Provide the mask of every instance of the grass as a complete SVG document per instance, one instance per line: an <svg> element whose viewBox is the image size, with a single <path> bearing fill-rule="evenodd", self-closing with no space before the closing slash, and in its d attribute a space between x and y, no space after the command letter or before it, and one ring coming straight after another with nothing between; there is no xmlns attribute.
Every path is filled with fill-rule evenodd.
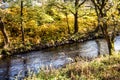
<svg viewBox="0 0 120 80"><path fill-rule="evenodd" d="M66 65L66 67L61 69L56 70L52 69L54 70L41 70L39 74L35 75L31 78L31 77L26 78L25 80L120 80L120 54L113 54L112 56L106 55L108 56L100 56L100 57L95 59L91 61L80 60L74 63Z"/></svg>

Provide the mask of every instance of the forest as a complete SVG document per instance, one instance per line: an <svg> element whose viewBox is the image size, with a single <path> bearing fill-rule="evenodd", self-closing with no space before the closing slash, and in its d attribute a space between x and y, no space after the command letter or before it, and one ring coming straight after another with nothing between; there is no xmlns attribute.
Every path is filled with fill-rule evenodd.
<svg viewBox="0 0 120 80"><path fill-rule="evenodd" d="M120 80L120 22L120 0L0 0L0 80Z"/></svg>

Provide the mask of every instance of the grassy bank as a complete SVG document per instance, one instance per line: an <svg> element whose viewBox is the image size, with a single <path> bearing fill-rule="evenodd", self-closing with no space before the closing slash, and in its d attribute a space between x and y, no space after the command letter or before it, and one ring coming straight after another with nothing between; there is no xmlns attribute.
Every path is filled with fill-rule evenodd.
<svg viewBox="0 0 120 80"><path fill-rule="evenodd" d="M97 23L97 17L94 10L86 10L86 14L83 16L79 16L85 14L84 10L80 10L78 21L79 28L78 33L74 34L74 16L71 14L68 15L68 21L69 23L67 24L67 20L64 14L56 10L52 12L53 15L48 14L43 12L42 11L40 8L36 7L35 8L31 7L30 8L26 7L23 10L23 22L25 41L25 45L22 44L22 37L20 22L20 14L18 14L20 11L20 7L12 7L14 8L10 8L6 9L6 15L4 15L3 20L5 22L5 26L8 34L9 40L10 40L9 47L5 49L3 49L4 43L4 39L3 35L0 30L0 54L9 55L11 55L15 53L23 53L35 50L39 50L45 48L47 48L53 46L57 46L62 45L68 43L77 42L81 42L92 39L99 38L99 34L102 34L100 33L91 33L96 29ZM116 31L120 31L120 27L118 25ZM111 20L108 24L111 26L113 24ZM69 24L70 33L67 32L69 32L68 29L68 25ZM108 29L113 30L112 26ZM4 52L6 53L1 53Z"/></svg>
<svg viewBox="0 0 120 80"><path fill-rule="evenodd" d="M52 69L53 70L44 70L40 71L40 73L36 75L35 74L32 78L30 77L29 77L24 80L120 80L120 54L114 54L111 56L107 56L109 55L102 57L104 56L99 56L101 57L97 58L90 62L83 60L78 59L78 61L74 63L70 64L69 64L64 68L56 70Z"/></svg>
<svg viewBox="0 0 120 80"><path fill-rule="evenodd" d="M79 17L78 22L79 20L79 32L75 34L73 34L74 30L74 19L72 14L68 15L69 19L68 18L69 24L70 33L68 33L68 27L65 15L64 14L60 14L60 16L58 11L57 13L55 12L54 14L57 14L56 17L48 15L45 16L41 11L39 8L24 8L24 17L23 15L24 20L23 23L25 39L25 45L22 44L21 32L20 23L20 18L18 13L20 9L19 7L15 7L17 8L13 8L7 9L6 17L5 15L4 21L6 22L5 26L8 34L8 36L10 40L10 44L9 47L4 51L9 51L9 54L25 52L33 50L39 50L39 49L48 47L53 46L58 46L67 43L69 43L69 41L75 42L76 41L84 41L88 39L89 37L89 32L93 31L96 27L97 23L95 13L91 12L83 17ZM4 54L2 53L1 53L3 48L2 48L4 44L4 38L1 32L0 33L0 49L0 54ZM84 12L81 11L81 16ZM53 21L51 19L52 17ZM45 19L47 20L44 20ZM92 36L93 38L93 35Z"/></svg>

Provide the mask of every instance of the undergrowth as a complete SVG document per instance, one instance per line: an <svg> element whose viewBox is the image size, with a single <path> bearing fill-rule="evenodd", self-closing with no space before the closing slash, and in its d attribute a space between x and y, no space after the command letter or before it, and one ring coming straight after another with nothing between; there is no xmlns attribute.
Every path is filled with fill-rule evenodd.
<svg viewBox="0 0 120 80"><path fill-rule="evenodd" d="M66 65L66 67L61 69L55 70L56 69L48 70L40 70L40 73L31 77L26 78L25 80L120 80L120 54L113 54L112 56L106 55L108 56L102 56L91 61L87 61L83 60L78 61L71 64Z"/></svg>

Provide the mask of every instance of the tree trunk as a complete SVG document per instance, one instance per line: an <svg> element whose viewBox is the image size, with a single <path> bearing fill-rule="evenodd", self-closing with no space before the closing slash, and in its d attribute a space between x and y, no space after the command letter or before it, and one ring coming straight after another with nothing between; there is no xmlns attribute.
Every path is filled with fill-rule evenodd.
<svg viewBox="0 0 120 80"><path fill-rule="evenodd" d="M100 28L104 37L106 38L104 39L108 42L107 43L109 54L110 56L112 53L112 49L113 49L112 45L111 38L108 33L107 29L108 27L107 22L103 22L102 21L103 25L101 25L99 19L98 20L98 25Z"/></svg>
<svg viewBox="0 0 120 80"><path fill-rule="evenodd" d="M70 30L68 18L68 13L65 13L66 17L66 19L68 30L68 34L70 34Z"/></svg>
<svg viewBox="0 0 120 80"><path fill-rule="evenodd" d="M108 33L107 28L108 26L106 22L102 24L104 25L103 26L104 28L103 27L105 38L107 42L109 53L110 56L112 53L112 44L111 39Z"/></svg>
<svg viewBox="0 0 120 80"><path fill-rule="evenodd" d="M74 34L78 32L78 8L79 0L75 0L75 8L74 21Z"/></svg>
<svg viewBox="0 0 120 80"><path fill-rule="evenodd" d="M109 55L112 55L112 43L110 39L109 34L106 38L107 43L108 45Z"/></svg>
<svg viewBox="0 0 120 80"><path fill-rule="evenodd" d="M100 19L104 19L105 17L109 17L107 15L107 11L110 10L111 6L109 4L109 8L107 4L109 1L107 0L102 0L101 2L98 0L91 0L95 8L96 13L98 18L98 25L101 30L103 35L105 38L105 39L107 42L109 53L111 56L112 52L112 48L113 50L111 39L111 37L108 33L108 27L106 19L105 21ZM99 23L102 22L102 24Z"/></svg>
<svg viewBox="0 0 120 80"><path fill-rule="evenodd" d="M78 31L78 12L76 10L76 13L74 15L74 33L77 33Z"/></svg>
<svg viewBox="0 0 120 80"><path fill-rule="evenodd" d="M97 26L93 32L96 33L98 33L99 29L99 26Z"/></svg>
<svg viewBox="0 0 120 80"><path fill-rule="evenodd" d="M9 38L8 38L6 30L3 22L1 20L0 22L0 28L2 33L4 37L4 43L5 43L4 47L7 47L9 43Z"/></svg>
<svg viewBox="0 0 120 80"><path fill-rule="evenodd" d="M21 0L21 16L20 14L21 18L21 26L22 38L22 42L24 45L24 34L23 21L23 1Z"/></svg>

